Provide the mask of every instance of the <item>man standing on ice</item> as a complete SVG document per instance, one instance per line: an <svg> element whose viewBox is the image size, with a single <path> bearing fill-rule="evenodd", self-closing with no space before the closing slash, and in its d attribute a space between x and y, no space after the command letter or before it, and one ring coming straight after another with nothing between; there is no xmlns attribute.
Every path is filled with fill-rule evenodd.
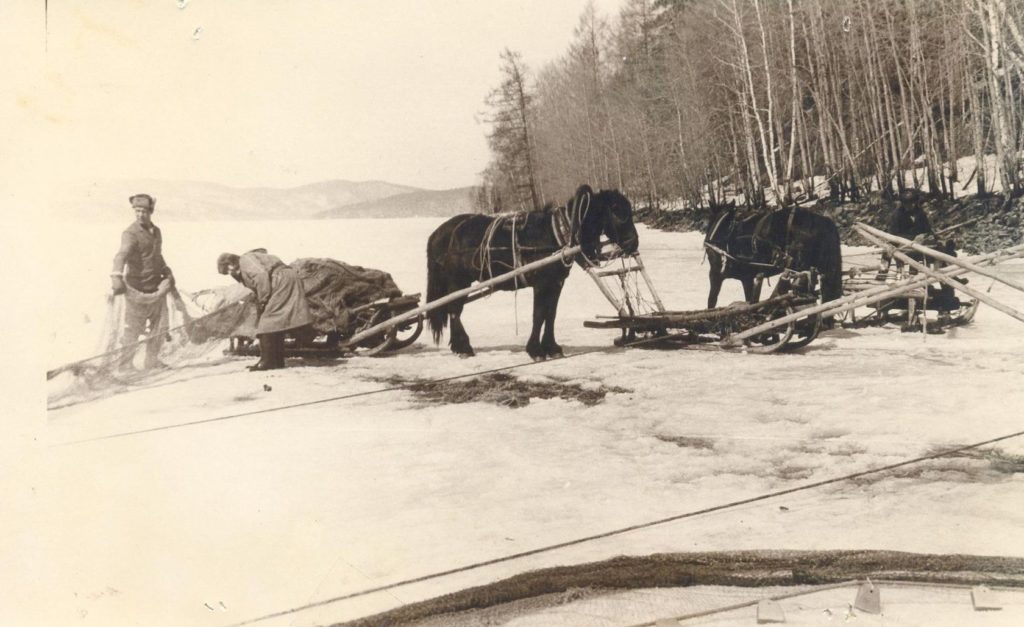
<svg viewBox="0 0 1024 627"><path fill-rule="evenodd" d="M286 331L293 331L312 324L313 318L309 310L301 280L295 270L263 249L256 249L240 256L232 253L222 253L216 262L219 274L229 275L255 293L258 319L257 324L257 337L260 347L260 360L248 369L255 371L285 368L284 340Z"/></svg>
<svg viewBox="0 0 1024 627"><path fill-rule="evenodd" d="M166 295L174 286L173 276L162 255L162 233L151 220L155 207L155 201L149 194L137 194L128 198L137 218L122 234L120 248L114 258L111 276L113 295L125 295L125 326L121 342L126 348L119 362L120 368L130 368L136 351L126 349L137 343L141 335L151 337L146 343L145 368L149 369L161 366L158 357L166 333L168 313Z"/></svg>

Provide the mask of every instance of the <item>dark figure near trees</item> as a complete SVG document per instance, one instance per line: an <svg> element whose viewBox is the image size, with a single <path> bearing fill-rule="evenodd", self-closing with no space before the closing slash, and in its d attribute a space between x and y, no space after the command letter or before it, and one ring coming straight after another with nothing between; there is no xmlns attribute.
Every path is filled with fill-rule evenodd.
<svg viewBox="0 0 1024 627"><path fill-rule="evenodd" d="M952 256L956 256L956 245L953 239L942 241L933 230L927 214L917 201L901 198L897 203L888 225L888 232L920 243ZM943 284L927 287L931 306L941 310L954 310L960 307L960 302L953 287ZM944 263L928 257L919 251L908 250L904 252L909 257L937 269L943 267ZM887 253L883 252L882 257L885 264L883 274L888 272L893 260ZM902 271L903 261L896 259L897 270ZM909 274L916 274L917 270L910 267ZM957 281L966 282L965 278L958 278Z"/></svg>
<svg viewBox="0 0 1024 627"><path fill-rule="evenodd" d="M893 234L913 240L919 235L925 235L933 232L928 216L919 204L911 201L899 200L890 219L887 231Z"/></svg>
<svg viewBox="0 0 1024 627"><path fill-rule="evenodd" d="M897 200L886 229L890 233L911 240L923 241L924 236L933 235L930 221L926 213L918 202L911 198L902 197ZM893 260L887 253L883 252L882 257L885 267L885 273L890 268ZM925 257L922 253L914 251L907 251L908 256L918 261L924 261ZM902 269L903 265L902 261L896 259L897 269Z"/></svg>
<svg viewBox="0 0 1024 627"><path fill-rule="evenodd" d="M797 207L778 209L767 214L750 217L741 216L734 202L712 210L704 242L710 266L709 276L710 284L708 307L715 308L723 280L731 277L742 282L746 301L753 304L760 299L760 279L780 274L784 269L801 271L816 270L821 286L821 298L823 302L842 298L842 264L840 235L834 222L828 217Z"/></svg>
<svg viewBox="0 0 1024 627"><path fill-rule="evenodd" d="M536 211L499 215L465 214L456 216L443 223L429 237L427 248L428 281L427 300L431 302L481 281L507 273L526 264L549 256L564 248L579 245L583 248L581 255L531 271L499 285L494 289L511 291L527 287L533 287L533 316L531 333L525 349L532 359L537 360L562 356L562 349L556 341L554 327L558 303L564 282L574 262L584 267L588 260L599 258L602 234L619 246L623 253L630 254L638 249L638 236L632 220L632 205L626 197L616 190L595 191L583 184L563 208L548 206ZM428 321L435 343L439 342L445 327L450 324L449 344L453 352L462 356L473 356L474 350L461 320L462 309L466 303L484 294L475 294L430 311Z"/></svg>

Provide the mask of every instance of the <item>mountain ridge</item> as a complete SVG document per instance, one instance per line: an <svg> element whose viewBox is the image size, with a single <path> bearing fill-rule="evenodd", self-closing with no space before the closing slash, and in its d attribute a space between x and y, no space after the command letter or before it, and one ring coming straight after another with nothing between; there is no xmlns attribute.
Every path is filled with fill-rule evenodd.
<svg viewBox="0 0 1024 627"><path fill-rule="evenodd" d="M287 188L259 187L235 187L207 181L185 180L136 179L132 180L102 180L72 184L53 190L49 205L49 217L80 222L104 222L130 218L129 196L139 193L148 193L156 199L156 210L161 219L186 220L253 220L436 216L454 215L472 210L473 187L438 190L431 190L377 180L353 181L342 179L323 180Z"/></svg>

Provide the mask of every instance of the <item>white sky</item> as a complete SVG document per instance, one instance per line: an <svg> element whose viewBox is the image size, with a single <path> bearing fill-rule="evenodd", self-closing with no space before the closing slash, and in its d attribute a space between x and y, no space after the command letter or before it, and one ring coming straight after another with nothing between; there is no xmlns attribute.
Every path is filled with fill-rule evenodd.
<svg viewBox="0 0 1024 627"><path fill-rule="evenodd" d="M12 104L23 153L34 152L46 162L45 178L78 180L136 178L206 180L236 186L288 187L326 179L381 180L434 189L471 185L489 160L484 126L475 121L488 91L499 83L499 54L505 46L521 52L533 70L564 53L587 0L248 0L190 0L182 10L178 0L49 0L48 23L44 31L42 1L27 0L0 7L1 31L14 54L12 59L26 80ZM594 0L599 12L613 19L624 0ZM11 18L21 18L21 27L11 28Z"/></svg>

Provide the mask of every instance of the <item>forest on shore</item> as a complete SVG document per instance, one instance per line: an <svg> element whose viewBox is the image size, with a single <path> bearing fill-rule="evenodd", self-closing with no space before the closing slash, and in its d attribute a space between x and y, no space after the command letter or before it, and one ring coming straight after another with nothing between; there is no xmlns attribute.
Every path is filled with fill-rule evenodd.
<svg viewBox="0 0 1024 627"><path fill-rule="evenodd" d="M601 16L591 4L584 11L564 54L540 68L528 67L517 52L506 49L501 56L501 81L486 100L492 158L483 176L477 205L484 211L519 211L565 201L579 183L623 190L639 208L697 210L732 199L756 207L799 204L838 207L915 194L953 208L964 195L1001 198L984 206L1019 218L1020 209L1012 199L1024 193L1022 166L1024 94L1024 3L1001 0L627 0L617 17Z"/></svg>

